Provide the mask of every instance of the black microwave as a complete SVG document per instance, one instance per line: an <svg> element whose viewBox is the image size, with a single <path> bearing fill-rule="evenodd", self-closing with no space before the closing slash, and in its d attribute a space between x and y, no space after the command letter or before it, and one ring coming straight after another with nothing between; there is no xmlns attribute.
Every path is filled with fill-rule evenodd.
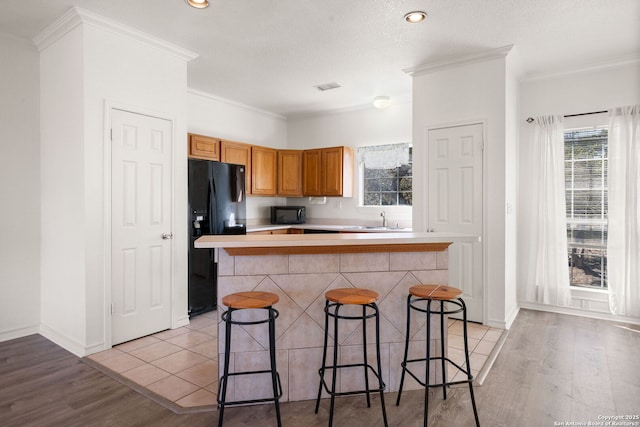
<svg viewBox="0 0 640 427"><path fill-rule="evenodd" d="M306 208L303 206L271 206L271 224L304 224L306 220Z"/></svg>

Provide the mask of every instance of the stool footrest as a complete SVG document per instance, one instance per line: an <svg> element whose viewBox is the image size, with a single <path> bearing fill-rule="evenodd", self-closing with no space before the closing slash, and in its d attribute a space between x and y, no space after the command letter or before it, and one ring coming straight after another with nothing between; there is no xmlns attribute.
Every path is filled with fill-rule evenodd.
<svg viewBox="0 0 640 427"><path fill-rule="evenodd" d="M421 362L427 362L427 358L415 359L407 360L406 363L402 361L401 365L402 369L406 372L418 382L421 386L426 387L441 387L444 385L450 386L456 384L469 383L473 381L473 376L470 372L448 358L446 357L438 356L436 357L431 357L430 359L431 361L438 360L443 360L454 366L458 371L464 373L469 378L465 380L453 381L446 381L434 384L426 384L426 381L419 378L411 371L407 365L410 363Z"/></svg>
<svg viewBox="0 0 640 427"><path fill-rule="evenodd" d="M325 371L330 371L334 369L363 367L366 366L363 363L359 364L353 364L330 366L326 366L318 370L321 380L321 382L325 390L329 395L338 396L354 395L358 394L362 394L370 392L378 392L382 391L387 387L381 379L377 371L372 366L368 364L366 365L367 369L371 371L380 386L378 387L360 390L341 392L336 392L332 393L327 382L324 377Z"/></svg>
<svg viewBox="0 0 640 427"><path fill-rule="evenodd" d="M224 376L220 377L218 388L218 398L217 400L219 405L228 406L249 404L256 403L277 401L281 398L283 393L279 374L280 373L276 372L277 395L273 397L255 399L247 400L226 402L222 402L220 398L220 391L223 384L225 380ZM228 374L229 377L233 376L237 376L257 374L271 374L271 370L261 370L257 371L249 371L233 373Z"/></svg>

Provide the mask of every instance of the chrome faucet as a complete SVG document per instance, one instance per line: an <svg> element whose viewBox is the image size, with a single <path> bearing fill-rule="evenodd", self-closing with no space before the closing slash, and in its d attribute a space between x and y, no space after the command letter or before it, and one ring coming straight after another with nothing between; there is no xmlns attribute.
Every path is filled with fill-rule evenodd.
<svg viewBox="0 0 640 427"><path fill-rule="evenodd" d="M380 215L382 218L382 227L386 227L387 225L387 221L385 211L382 211Z"/></svg>

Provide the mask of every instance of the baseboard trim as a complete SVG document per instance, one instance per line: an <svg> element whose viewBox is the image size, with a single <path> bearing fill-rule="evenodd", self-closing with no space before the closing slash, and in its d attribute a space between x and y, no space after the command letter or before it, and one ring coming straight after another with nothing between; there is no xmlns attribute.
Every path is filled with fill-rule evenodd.
<svg viewBox="0 0 640 427"><path fill-rule="evenodd" d="M39 327L36 325L32 326L24 327L0 332L0 342L6 341L23 337L31 335L38 334L39 332Z"/></svg>
<svg viewBox="0 0 640 427"><path fill-rule="evenodd" d="M87 354L87 350L85 346L78 342L63 335L49 327L43 324L40 324L39 333L46 338L51 341L68 351L79 357L83 357Z"/></svg>
<svg viewBox="0 0 640 427"><path fill-rule="evenodd" d="M520 306L516 304L504 320L500 320L490 319L486 322L486 326L499 329L509 329L515 320L520 310Z"/></svg>
<svg viewBox="0 0 640 427"><path fill-rule="evenodd" d="M482 368L478 374L474 379L474 384L481 386L486 378L494 363L503 347L509 333L509 329L504 329L500 337L496 343L491 353L484 364Z"/></svg>
<svg viewBox="0 0 640 427"><path fill-rule="evenodd" d="M549 312L560 314L572 315L597 319L602 320L639 325L640 325L640 319L631 317L614 315L607 313L589 311L572 307L559 306L520 301L519 304L521 308L529 309Z"/></svg>

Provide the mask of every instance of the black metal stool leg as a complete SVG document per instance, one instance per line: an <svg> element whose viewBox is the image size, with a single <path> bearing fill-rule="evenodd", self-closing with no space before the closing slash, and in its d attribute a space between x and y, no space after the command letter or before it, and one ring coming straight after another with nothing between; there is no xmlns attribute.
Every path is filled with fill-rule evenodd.
<svg viewBox="0 0 640 427"><path fill-rule="evenodd" d="M370 399L369 384L368 371L367 348L366 323L366 305L362 305L362 314L363 320L362 324L363 328L363 354L364 372L366 395L367 407L370 407Z"/></svg>
<svg viewBox="0 0 640 427"><path fill-rule="evenodd" d="M380 395L384 426L387 427L388 425L387 419L386 408L384 398L384 390L385 385L382 379L381 360L380 344L380 338L379 311L376 304L370 304L375 311L376 344L377 364L377 371L379 383Z"/></svg>
<svg viewBox="0 0 640 427"><path fill-rule="evenodd" d="M426 326L426 355L425 380L426 388L425 386L424 407L424 426L427 426L428 415L429 397L430 373L430 364L431 356L430 352L431 334L430 320L431 314L431 300L428 300L426 313L427 317Z"/></svg>
<svg viewBox="0 0 640 427"><path fill-rule="evenodd" d="M471 374L468 346L467 321L467 316L466 305L462 299L458 299L462 306L463 318L463 333L464 337L465 357L467 376L469 387L470 394L476 425L478 427L480 426L472 383L473 377Z"/></svg>
<svg viewBox="0 0 640 427"><path fill-rule="evenodd" d="M325 300L325 320L323 352L323 355L321 367L319 371L320 379L317 399L316 401L315 412L317 415L319 408L320 402L323 385L324 374L326 363L326 357L327 355L329 318L328 310L329 302Z"/></svg>
<svg viewBox="0 0 640 427"><path fill-rule="evenodd" d="M407 298L406 330L405 345L403 361L401 364L402 369L401 376L398 393L396 401L396 406L399 406L401 396L403 388L406 371L407 367L406 368L407 362L409 345L410 335L410 329L411 307L411 295L409 294Z"/></svg>
<svg viewBox="0 0 640 427"><path fill-rule="evenodd" d="M442 379L443 399L447 399L447 387L446 366L445 368L446 361L445 357L447 353L446 354L445 347L445 332L444 319L445 321L444 312L444 301L440 301L440 343L441 371Z"/></svg>
<svg viewBox="0 0 640 427"><path fill-rule="evenodd" d="M276 363L275 336L276 336L275 329L275 314L273 308L269 306L268 310L269 316L269 347L271 371L272 383L277 421L278 427L281 427L281 417L279 401L277 397L279 393L277 376Z"/></svg>
<svg viewBox="0 0 640 427"><path fill-rule="evenodd" d="M231 329L232 325L231 321L231 317L233 309L229 309L226 313L223 314L223 319L225 322L225 354L222 380L220 385L221 389L219 400L226 403L227 386L229 375L230 350L231 340ZM219 409L218 426L222 427L225 405L224 403L219 403Z"/></svg>
<svg viewBox="0 0 640 427"><path fill-rule="evenodd" d="M332 380L331 391L330 404L330 408L329 421L328 426L332 427L333 415L335 404L336 389L338 362L339 331L338 322L339 310L342 305L338 303L335 305L334 330L334 348L333 357Z"/></svg>

